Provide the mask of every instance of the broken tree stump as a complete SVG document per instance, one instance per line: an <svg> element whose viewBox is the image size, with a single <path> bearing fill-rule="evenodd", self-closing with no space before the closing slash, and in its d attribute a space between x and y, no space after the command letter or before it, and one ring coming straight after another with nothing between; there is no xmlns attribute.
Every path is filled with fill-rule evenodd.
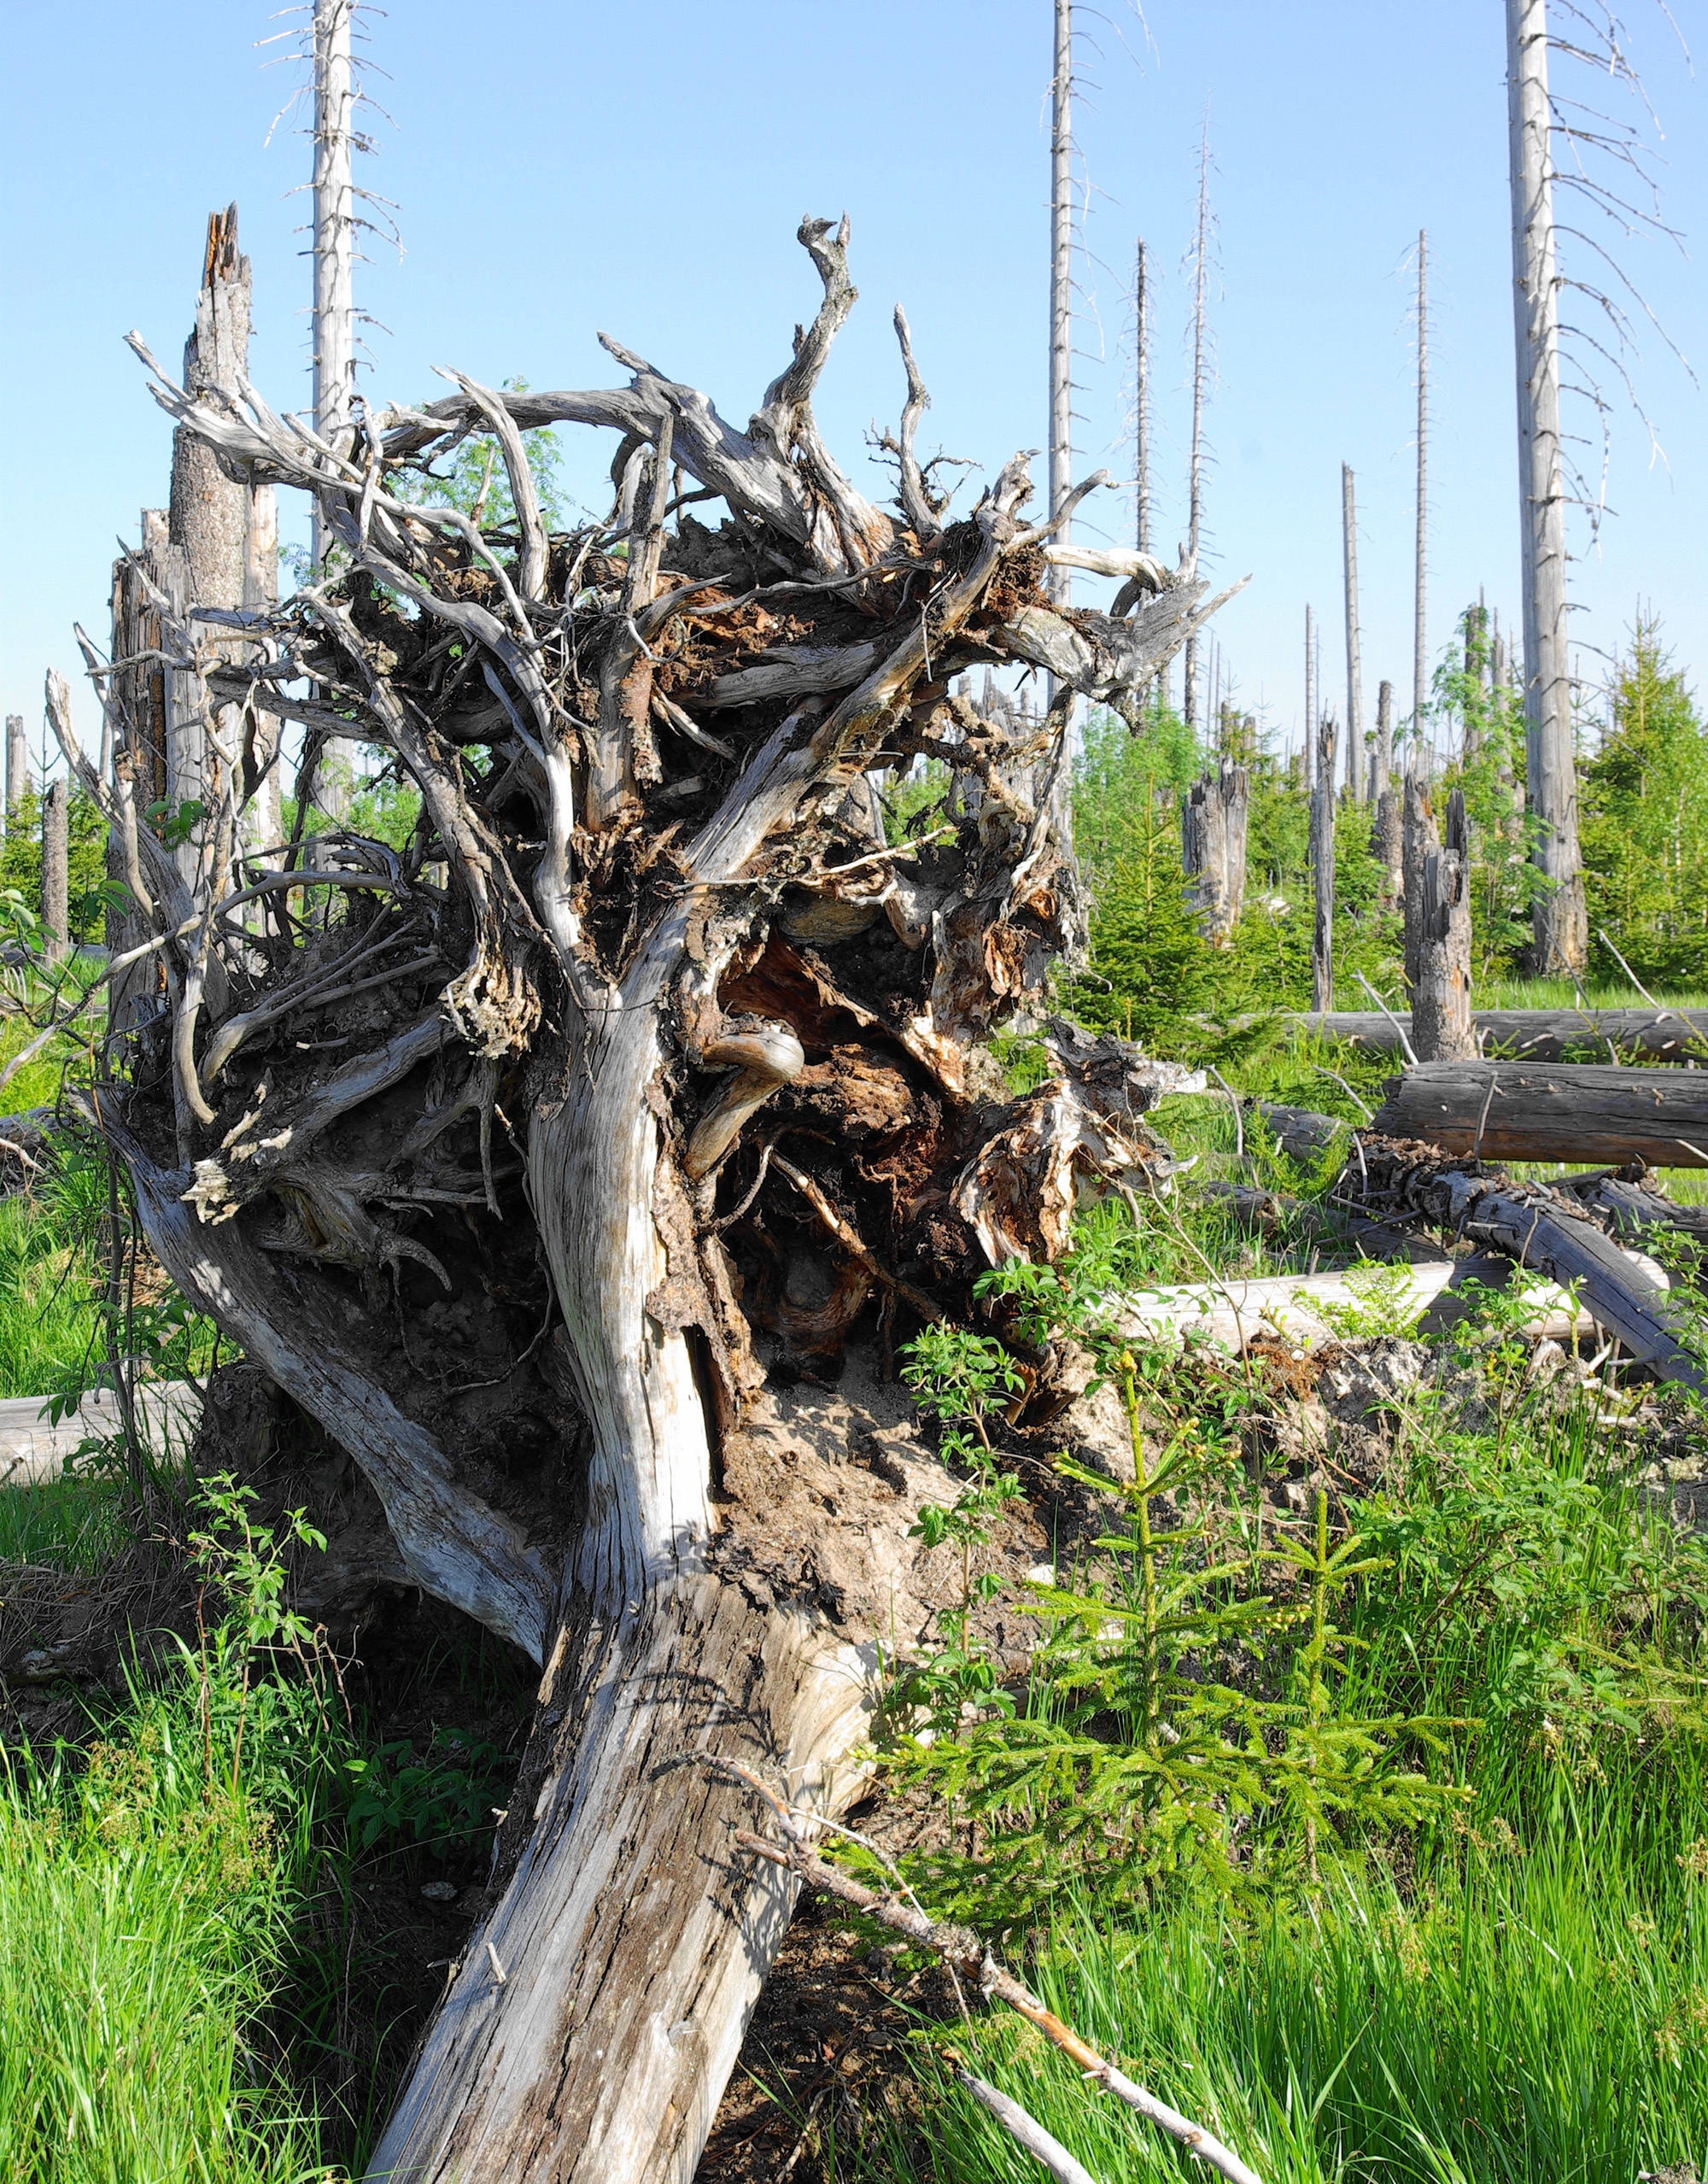
<svg viewBox="0 0 1708 2184"><path fill-rule="evenodd" d="M1455 789L1448 799L1445 840L1432 843L1433 821L1421 838L1415 922L1416 959L1412 991L1411 1034L1413 1050L1420 1061L1457 1061L1477 1052L1471 1015L1471 966L1470 863L1466 815L1462 794ZM1408 932L1413 924L1408 882Z"/></svg>
<svg viewBox="0 0 1708 2184"><path fill-rule="evenodd" d="M1539 1065L1469 1060L1425 1063L1384 1083L1384 1101L1370 1126L1383 1135L1424 1141L1448 1153L1481 1158L1619 1166L1637 1159L1652 1167L1708 1167L1708 1071L1587 1064Z"/></svg>
<svg viewBox="0 0 1708 2184"><path fill-rule="evenodd" d="M1242 911L1244 888L1250 779L1247 770L1223 761L1216 776L1206 775L1195 784L1181 805L1183 869L1188 878L1188 893L1205 936L1219 947L1230 943Z"/></svg>

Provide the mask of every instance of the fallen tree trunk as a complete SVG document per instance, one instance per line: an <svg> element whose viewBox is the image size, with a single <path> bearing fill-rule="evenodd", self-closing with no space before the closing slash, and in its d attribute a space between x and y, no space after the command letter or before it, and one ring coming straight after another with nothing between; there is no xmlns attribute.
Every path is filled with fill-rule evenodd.
<svg viewBox="0 0 1708 2184"><path fill-rule="evenodd" d="M1132 1338L1174 1344L1211 1343L1237 1352L1253 1339L1267 1336L1307 1349L1339 1339L1336 1314L1369 1310L1369 1300L1344 1273L1269 1276L1254 1279L1177 1285L1127 1295L1120 1300L1120 1324ZM1407 1314L1425 1313L1471 1281L1495 1288L1503 1282L1489 1258L1465 1258L1418 1263L1413 1267L1401 1308ZM1533 1291L1526 1332L1565 1340L1589 1331L1596 1322L1589 1309L1574 1306L1564 1288L1549 1283Z"/></svg>
<svg viewBox="0 0 1708 2184"><path fill-rule="evenodd" d="M1056 1074L1024 1099L980 1102L975 1052L1080 941L1080 888L1053 809L1076 694L1140 720L1143 693L1212 608L1196 572L1110 548L1097 566L1124 583L1108 612L1057 613L1042 588L1056 533L1095 478L1030 524L1022 457L954 524L913 446L926 395L898 313L906 384L893 510L869 504L833 462L811 413L812 390L853 302L845 223L801 225L824 298L745 430L612 342L626 387L512 397L468 381L428 410L365 412L338 454L284 423L247 384L186 393L150 363L156 401L235 477L306 491L348 563L277 608L180 612L161 594L158 649L208 686L208 773L187 880L77 741L62 682L49 683L56 732L125 849L129 887L164 965L169 1008L136 1033L94 1119L131 1173L149 1242L184 1291L352 1456L387 1514L401 1568L541 1662L540 1699L486 1918L454 1977L372 2164L375 2176L687 2184L791 1902L787 1881L731 1870L732 1793L699 1762L737 1758L832 1809L855 1779L845 1759L877 1695L880 1640L921 1627L889 1579L917 1509L815 1502L792 1561L771 1551L792 1488L787 1452L750 1450L745 1421L767 1370L829 1372L856 1334L887 1344L970 1304L990 1263L1062 1254L1079 1193L1169 1172L1138 1118L1163 1082L1126 1043L1050 1031ZM299 805L327 734L368 743L420 816L403 841L340 833L246 855L257 782L226 726L260 708L304 722ZM611 514L573 536L547 534L523 435L559 420L616 432ZM868 782L934 758L982 792L917 841L875 843ZM483 436L510 483L507 528L488 532L441 497L430 462ZM973 665L1043 665L1061 685L1042 723L951 694ZM120 748L140 758L159 729L146 689L108 712ZM670 501L679 471L729 511L716 531Z"/></svg>
<svg viewBox="0 0 1708 2184"><path fill-rule="evenodd" d="M1425 1142L1452 1154L1471 1154L1486 1159L1623 1165L1636 1159L1653 1167L1708 1167L1708 1072L1604 1065L1502 1063L1474 1061L1425 1063L1386 1082L1384 1101L1370 1124L1378 1134Z"/></svg>
<svg viewBox="0 0 1708 2184"><path fill-rule="evenodd" d="M1481 1052L1490 1058L1544 1061L1608 1057L1610 1045L1616 1053L1647 1054L1677 1063L1690 1057L1708 1059L1708 1010L1658 1011L1646 1007L1598 1010L1473 1010L1471 1023ZM1369 1053L1401 1053L1399 1032L1391 1018L1374 1011L1298 1012L1290 1020L1302 1031L1342 1041Z"/></svg>
<svg viewBox="0 0 1708 2184"><path fill-rule="evenodd" d="M1435 1156L1424 1145L1384 1139L1373 1130L1360 1138L1361 1160L1350 1164L1342 1177L1341 1192L1389 1218L1415 1218L1501 1254L1570 1292L1596 1321L1660 1377L1708 1395L1708 1378L1688 1332L1688 1318L1667 1302L1666 1278L1653 1263L1623 1250L1598 1227L1571 1194L1544 1184L1519 1183Z"/></svg>

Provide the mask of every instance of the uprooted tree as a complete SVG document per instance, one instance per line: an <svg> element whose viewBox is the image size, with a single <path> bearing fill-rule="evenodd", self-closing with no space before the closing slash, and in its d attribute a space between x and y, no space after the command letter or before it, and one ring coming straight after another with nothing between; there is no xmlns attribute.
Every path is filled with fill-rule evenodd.
<svg viewBox="0 0 1708 2184"><path fill-rule="evenodd" d="M426 410L371 413L336 446L271 410L245 379L184 391L141 348L158 401L237 483L309 493L342 564L278 607L180 609L155 589L150 673L85 652L105 702L109 763L79 750L56 677L50 701L68 758L106 811L142 934L120 1068L89 1110L129 1171L150 1244L183 1288L360 1467L383 1508L395 1573L505 1635L544 1670L523 1784L500 1836L500 1889L430 2029L373 2173L655 2181L691 2177L795 1882L732 1848L739 1795L699 1760L735 1756L828 1809L856 1779L845 1760L873 1705L876 1631L829 1588L766 1563L761 1493L724 1494L723 1473L769 1361L828 1359L859 1328L892 1342L931 1317L970 1315L977 1274L1010 1256L1058 1254L1078 1190L1133 1181L1156 1156L1136 1117L1148 1091L1132 1049L1057 1035L1058 1076L1021 1100L994 1084L985 1044L1076 937L1076 879L1049 821L1076 694L1138 718L1144 688L1214 607L1192 566L1050 543L1085 486L1031 526L1024 455L956 523L915 447L926 393L897 312L906 384L893 512L864 500L823 446L810 405L834 338L852 306L845 225L802 224L824 301L746 428L608 340L629 382L611 391L499 395L467 379ZM322 743L353 735L420 802L407 846L304 826ZM547 535L523 436L562 420L614 432L612 518L571 536ZM162 839L136 793L167 700L207 737L200 809ZM515 514L503 533L424 496L419 477L472 434L497 441ZM925 757L950 770L945 817L920 839L887 844L878 783ZM1055 678L1041 723L974 706L953 685L972 665L1023 665ZM283 719L301 724L295 833L256 852L254 820ZM1120 581L1109 612L1056 610L1044 590L1053 557ZM1026 1364L1039 1405L1060 1399L1042 1354ZM686 510L721 501L716 530Z"/></svg>

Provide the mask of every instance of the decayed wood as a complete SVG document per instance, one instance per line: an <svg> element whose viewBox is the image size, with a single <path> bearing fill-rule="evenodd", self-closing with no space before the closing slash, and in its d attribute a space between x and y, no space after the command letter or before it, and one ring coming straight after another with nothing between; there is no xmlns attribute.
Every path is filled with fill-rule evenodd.
<svg viewBox="0 0 1708 2184"><path fill-rule="evenodd" d="M1407 992L1415 994L1419 981L1424 864L1430 854L1440 854L1440 838L1424 788L1416 774L1408 769L1403 784L1402 847L1402 898L1404 928L1404 971Z"/></svg>
<svg viewBox="0 0 1708 2184"><path fill-rule="evenodd" d="M1357 555L1357 528L1354 476L1349 465L1342 463L1342 512L1344 603L1347 658L1347 742L1346 777L1350 799L1356 804L1366 793L1364 772L1366 753Z"/></svg>
<svg viewBox="0 0 1708 2184"><path fill-rule="evenodd" d="M1584 1058L1587 1050L1605 1057L1610 1045L1618 1053L1647 1054L1680 1064L1691 1057L1708 1062L1708 1010L1657 1010L1652 1008L1585 1008L1579 1010L1472 1010L1471 1027L1480 1051L1492 1058L1543 1062ZM1398 1053L1399 1036L1392 1020L1376 1010L1301 1013L1291 1020L1302 1030L1345 1042L1366 1052Z"/></svg>
<svg viewBox="0 0 1708 2184"><path fill-rule="evenodd" d="M1371 1126L1386 1135L1427 1142L1454 1154L1481 1153L1488 1160L1553 1161L1618 1166L1636 1159L1655 1167L1708 1167L1708 1071L1593 1065L1465 1061L1425 1063L1386 1082L1384 1101Z"/></svg>
<svg viewBox="0 0 1708 2184"><path fill-rule="evenodd" d="M30 783L30 765L28 743L22 715L7 715L5 723L6 738L4 788L5 811L8 820L25 794Z"/></svg>
<svg viewBox="0 0 1708 2184"><path fill-rule="evenodd" d="M774 1868L732 1857L743 1796L705 1765L720 1758L787 1772L804 1806L834 1812L862 1779L845 1754L868 1724L870 1663L831 1642L814 1617L782 1609L757 1615L737 1585L687 1575L605 1626L576 1627L553 1654L539 1701L547 1765L518 1867L498 1907L477 1928L369 2168L371 2178L634 2178L652 2184L689 2184L764 1974L786 1929L798 1883Z"/></svg>
<svg viewBox="0 0 1708 2184"><path fill-rule="evenodd" d="M42 862L41 909L45 956L51 963L63 961L69 951L67 782L62 776L48 784L42 802Z"/></svg>
<svg viewBox="0 0 1708 2184"><path fill-rule="evenodd" d="M1181 803L1182 861L1202 929L1216 946L1229 944L1242 912L1245 879L1250 777L1246 770L1224 761L1217 774L1199 779Z"/></svg>
<svg viewBox="0 0 1708 2184"><path fill-rule="evenodd" d="M1361 1139L1362 1161L1342 1175L1342 1190L1349 1196L1355 1191L1372 1209L1422 1218L1544 1275L1573 1295L1600 1326L1615 1334L1633 1356L1665 1379L1708 1394L1708 1377L1688 1337L1687 1319L1669 1300L1658 1268L1621 1248L1598 1228L1571 1196L1542 1184L1522 1184L1443 1159L1416 1144L1383 1139L1373 1130Z"/></svg>
<svg viewBox="0 0 1708 2184"><path fill-rule="evenodd" d="M1335 778L1338 726L1331 714L1319 723L1316 736L1317 758L1311 804L1311 855L1314 917L1313 953L1313 1003L1317 1010L1331 1010L1333 998L1332 943L1335 898Z"/></svg>
<svg viewBox="0 0 1708 2184"><path fill-rule="evenodd" d="M1213 608L1191 567L1061 542L1087 479L1028 524L1027 460L1010 460L968 517L947 526L911 446L927 392L900 319L906 391L893 515L857 494L822 442L811 395L854 299L846 220L801 226L822 301L745 430L612 342L629 386L592 395L500 394L459 374L446 401L353 419L344 448L285 423L249 384L185 390L147 362L161 407L240 477L307 491L348 563L278 607L186 612L140 558L130 565L173 672L204 624L218 786L193 876L181 873L56 711L56 729L139 879L167 990L167 1022L137 1033L133 1086L114 1125L163 1261L374 1479L412 1572L549 1663L527 1766L541 1794L512 1814L500 1894L438 2018L377 2162L422 2178L546 2174L592 2184L690 2176L787 1900L728 1877L722 1808L657 1765L678 1748L782 1757L828 1800L874 1695L874 1640L804 1576L764 1592L740 1577L757 1535L712 1489L763 1376L754 1334L834 1355L864 1302L904 1320L969 1310L977 1274L1014 1252L1059 1256L1081 1190L1158 1180L1174 1165L1138 1120L1159 1080L1125 1043L1056 1035L1057 1074L1027 1099L979 1104L973 1053L1018 1005L1041 1006L1050 964L1083 931L1084 904L1051 791L1066 777L1070 703L1082 694L1139 719L1144 688ZM304 719L308 750L347 717L421 793L421 821L405 850L342 832L241 859L248 783L221 719L260 701ZM547 536L527 472L526 430L559 419L615 430L612 514L573 536ZM490 433L512 477L515 536L412 497L410 462L448 454L465 432ZM919 840L883 844L872 784L922 755L955 769L954 805ZM463 1461L462 1424L482 1399L550 1445L547 1491L503 1461ZM1046 718L970 700L968 669L1040 665L1060 684ZM1068 566L1121 580L1109 612L1061 613L1042 583ZM730 507L715 532L682 512L678 468ZM832 1303L791 1290L805 1264Z"/></svg>
<svg viewBox="0 0 1708 2184"><path fill-rule="evenodd" d="M1236 1351L1255 1339L1282 1339L1304 1349L1339 1339L1331 1315L1348 1309L1367 1309L1367 1301L1343 1271L1173 1285L1122 1297L1120 1324L1132 1338L1169 1345L1207 1342ZM1437 1256L1413 1261L1405 1300L1407 1309L1423 1313L1471 1280L1495 1286L1486 1262ZM1594 1324L1588 1309L1575 1310L1565 1288L1557 1285L1535 1290L1527 1332L1565 1340Z"/></svg>
<svg viewBox="0 0 1708 2184"><path fill-rule="evenodd" d="M1553 200L1553 118L1547 76L1547 0L1506 0L1512 266L1518 407L1527 793L1535 822L1533 858L1546 884L1535 909L1534 967L1542 975L1583 970L1588 939L1580 844L1568 642L1567 563L1560 403L1559 303Z"/></svg>
<svg viewBox="0 0 1708 2184"><path fill-rule="evenodd" d="M1708 1207L1678 1203L1670 1198L1654 1179L1635 1180L1638 1172L1635 1166L1622 1174L1595 1174L1564 1176L1552 1180L1554 1189L1570 1193L1610 1234L1629 1242L1667 1230L1699 1244L1708 1244Z"/></svg>
<svg viewBox="0 0 1708 2184"><path fill-rule="evenodd" d="M1463 1059L1477 1051L1471 1019L1471 967L1470 858L1465 811L1462 794L1455 788L1448 799L1445 839L1439 846L1430 840L1434 824L1419 830L1415 925L1417 958L1412 995L1411 1041L1417 1057L1425 1062ZM1408 929L1413 922L1408 873Z"/></svg>

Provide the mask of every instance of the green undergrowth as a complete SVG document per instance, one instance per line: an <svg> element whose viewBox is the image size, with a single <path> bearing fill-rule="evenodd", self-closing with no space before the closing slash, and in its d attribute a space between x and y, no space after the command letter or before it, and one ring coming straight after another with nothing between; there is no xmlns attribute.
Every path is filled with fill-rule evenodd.
<svg viewBox="0 0 1708 2184"><path fill-rule="evenodd" d="M1419 2184L1590 2184L1703 2161L1708 2136L1708 1844L1625 1812L1617 1840L1594 1840L1568 1814L1524 1844L1468 1846L1459 1864L1420 1888L1376 1865L1326 1885L1307 1906L1248 1912L1224 1904L1173 1904L1139 1917L1079 1900L1056 1912L1030 1976L1046 2002L1154 2091L1218 2132L1271 2184L1382 2177ZM1091 2097L1075 2070L1019 2019L981 2018L976 2039L954 2038L973 2068L1021 2102L1105 2184L1179 2176L1183 2167L1160 2133L1106 2099ZM1037 2172L958 2086L923 2036L916 2043L921 2095L913 2132L892 2112L844 2175L933 2177L947 2184L1016 2184ZM1670 1870L1651 1879L1644 1853Z"/></svg>
<svg viewBox="0 0 1708 2184"><path fill-rule="evenodd" d="M1016 1592L976 1555L1003 1501L1005 1466L990 1428L1006 1396L938 1335L913 1351L912 1375L944 1420L967 1484L935 1531L960 1549L961 1599L939 1618L940 1646L898 1682L883 1749L892 1776L942 1800L946 1827L902 1862L922 1901L991 1935L1060 2013L1155 2092L1222 2134L1271 2184L1388 2176L1427 2184L1555 2184L1708 2159L1708 1539L1679 1529L1611 1461L1618 1396L1532 1388L1518 1304L1491 1296L1444 1353L1447 1385L1413 1386L1388 1404L1382 1465L1362 1487L1328 1462L1296 1516L1260 1497L1271 1389L1239 1360L1139 1349L1118 1335L1107 1307L1109 1268L1144 1252L1144 1230L1104 1214L1082 1224L1075 1256L1053 1274L1009 1268L986 1289L1034 1337L1068 1332L1090 1349L1129 1419L1136 1484L1125 1490L1059 1457L1063 1478L1104 1496L1103 1527ZM828 2175L1019 2182L1029 2165L953 2079L945 2046L1029 2107L1101 2181L1177 2175L1178 2158L1150 2128L1097 2098L1029 2027L980 2011L969 2024L920 2027L910 2079L838 2147ZM977 1609L999 1590L1038 1630L1021 1669L980 1648ZM1404 1314L1372 1289L1364 1333ZM1700 1423L1683 1411L1674 1426L1691 1448Z"/></svg>
<svg viewBox="0 0 1708 2184"><path fill-rule="evenodd" d="M401 2055L387 2057L388 2026L418 2004L391 1989L373 1923L376 1889L410 1900L425 1879L485 1869L494 1806L503 1803L515 1762L483 1735L436 1724L414 1739L389 1735L346 1694L341 1666L286 1603L286 1563L323 1544L298 1513L264 1525L247 1490L219 1478L195 1488L170 1522L184 1536L206 1613L116 1698L89 1697L83 1735L38 1748L14 1743L0 1763L0 2177L16 2184L336 2183L361 2170ZM15 1546L27 1545L34 1569L76 1569L89 1560L91 1509L66 1496L42 1496L29 1535L0 1535L0 1607ZM442 1686L447 1664L428 1649L413 1667ZM116 1479L84 1479L86 1496L119 1502ZM123 1536L120 1515L108 1506L105 1537ZM476 1704L491 1678L475 1662Z"/></svg>
<svg viewBox="0 0 1708 2184"><path fill-rule="evenodd" d="M41 1172L26 1190L0 1200L0 1399L79 1395L93 1383L97 1368L112 1355L137 1359L143 1379L168 1380L204 1373L215 1353L213 1324L190 1313L154 1262L140 1249L124 1193L118 1197L118 1270L114 1283L112 1249L114 1207L106 1162L77 1132L56 1133Z"/></svg>

